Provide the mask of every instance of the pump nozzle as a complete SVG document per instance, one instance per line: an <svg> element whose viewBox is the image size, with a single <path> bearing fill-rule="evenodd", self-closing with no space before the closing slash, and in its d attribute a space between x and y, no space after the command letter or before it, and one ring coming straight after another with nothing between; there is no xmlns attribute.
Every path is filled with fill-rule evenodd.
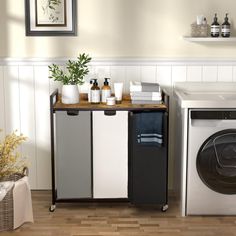
<svg viewBox="0 0 236 236"><path fill-rule="evenodd" d="M227 23L228 21L228 13L226 13L225 20Z"/></svg>
<svg viewBox="0 0 236 236"><path fill-rule="evenodd" d="M104 80L104 85L109 85L109 81L107 81L111 79L109 78L104 78L105 82Z"/></svg>
<svg viewBox="0 0 236 236"><path fill-rule="evenodd" d="M93 79L93 85L97 85L96 86L98 85L97 79Z"/></svg>
<svg viewBox="0 0 236 236"><path fill-rule="evenodd" d="M214 20L216 23L217 19L217 13L215 13Z"/></svg>
<svg viewBox="0 0 236 236"><path fill-rule="evenodd" d="M97 84L98 86L97 79L94 78L90 80L90 84Z"/></svg>

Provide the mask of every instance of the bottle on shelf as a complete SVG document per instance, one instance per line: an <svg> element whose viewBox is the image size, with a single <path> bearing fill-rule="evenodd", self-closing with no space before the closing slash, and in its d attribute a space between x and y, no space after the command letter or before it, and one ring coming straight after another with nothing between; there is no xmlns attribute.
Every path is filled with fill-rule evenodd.
<svg viewBox="0 0 236 236"><path fill-rule="evenodd" d="M211 37L219 37L220 33L220 26L217 20L217 14L215 14L214 20L212 24L211 25Z"/></svg>
<svg viewBox="0 0 236 236"><path fill-rule="evenodd" d="M99 104L100 102L100 88L98 86L97 79L93 79L93 86L91 88L91 103L95 104Z"/></svg>
<svg viewBox="0 0 236 236"><path fill-rule="evenodd" d="M93 85L93 80L95 79L91 79L90 82L88 89L88 101L90 104L91 100L91 88Z"/></svg>
<svg viewBox="0 0 236 236"><path fill-rule="evenodd" d="M228 18L228 13L226 13L226 15L224 19L224 21L222 25L221 32L221 36L224 37L230 37L230 24Z"/></svg>
<svg viewBox="0 0 236 236"><path fill-rule="evenodd" d="M110 78L105 78L104 84L102 88L102 103L106 103L106 98L111 96L111 86L110 88L108 80L110 80Z"/></svg>

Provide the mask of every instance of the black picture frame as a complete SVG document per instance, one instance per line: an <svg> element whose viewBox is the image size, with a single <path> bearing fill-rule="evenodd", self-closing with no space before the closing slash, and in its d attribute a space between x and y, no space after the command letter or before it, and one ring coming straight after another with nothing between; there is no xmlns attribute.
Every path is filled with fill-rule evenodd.
<svg viewBox="0 0 236 236"><path fill-rule="evenodd" d="M59 0L62 2L68 3L70 4L65 4L64 8L65 10L64 21L66 21L62 24L43 24L39 26L39 25L35 23L37 19L36 20L37 10L37 0L25 0L25 22L26 36L76 36L77 34L77 0ZM69 27L66 27L68 23ZM65 13L67 12L68 14Z"/></svg>

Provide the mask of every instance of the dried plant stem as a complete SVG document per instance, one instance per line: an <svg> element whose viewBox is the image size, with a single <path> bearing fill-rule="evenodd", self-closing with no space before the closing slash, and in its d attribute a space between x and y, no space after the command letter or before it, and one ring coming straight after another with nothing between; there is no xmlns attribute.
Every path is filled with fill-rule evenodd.
<svg viewBox="0 0 236 236"><path fill-rule="evenodd" d="M4 140L0 143L0 179L6 176L12 175L13 174L17 172L22 172L23 168L26 166L26 162L24 158L16 150L20 144L21 145L26 139L26 137L21 134L19 135L18 136L17 131L15 131L10 134L6 136Z"/></svg>

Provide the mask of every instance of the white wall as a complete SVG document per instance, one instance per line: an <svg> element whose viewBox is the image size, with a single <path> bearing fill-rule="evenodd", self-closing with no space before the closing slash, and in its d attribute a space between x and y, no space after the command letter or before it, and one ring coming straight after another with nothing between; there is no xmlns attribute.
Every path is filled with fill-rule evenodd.
<svg viewBox="0 0 236 236"><path fill-rule="evenodd" d="M172 86L175 81L236 81L236 63L235 59L225 61L224 58L235 58L236 52L235 43L192 43L184 41L181 37L189 33L191 24L195 19L196 15L201 14L205 15L211 24L214 12L217 12L221 23L225 13L229 13L232 26L232 33L236 37L236 28L234 24L236 20L236 4L235 0L152 0L78 0L78 36L72 37L25 37L25 31L24 0L0 0L0 61L0 127L7 133L16 128L29 137L28 143L22 147L22 151L30 158L31 165L30 170L30 181L33 188L42 189L50 187L50 155L49 94L59 85L48 80L48 70L47 66L53 62L64 64L65 60L56 58L73 58L83 52L89 53L94 59L91 65L91 73L97 73L100 78L107 76L111 77L112 81L125 81L125 91L128 91L129 80L156 81L168 88L172 96ZM172 153L170 163L170 188L172 185L172 174L175 157ZM172 122L174 119L174 108L172 107ZM207 59L205 58L220 58L219 60ZM170 128L173 133L173 121ZM173 136L171 132L171 143L173 143ZM5 134L0 133L0 139ZM102 58L116 58L110 60Z"/></svg>
<svg viewBox="0 0 236 236"><path fill-rule="evenodd" d="M197 14L204 14L207 18L209 23L212 23L214 12L218 13L221 24L225 14L228 11L233 29L233 33L236 37L236 28L234 24L236 21L236 4L235 0L170 0L78 0L78 36L74 37L25 37L24 0L0 0L0 57L75 57L78 53L83 52L89 53L92 57L235 57L236 53L235 43L190 43L185 41L180 37L189 33L190 29L190 25L195 19Z"/></svg>
<svg viewBox="0 0 236 236"><path fill-rule="evenodd" d="M52 91L60 85L48 79L48 65L54 62L64 65L65 60L51 60L47 59L43 60L30 59L24 60L0 60L0 129L4 130L0 135L0 140L4 134L16 129L24 133L29 139L22 148L23 154L29 158L30 166L30 179L31 187L35 189L45 189L50 188L51 181L50 172L51 165L50 156L50 130L49 107L49 96ZM105 76L111 77L113 81L123 81L125 84L125 92L129 91L129 81L141 81L156 82L160 83L162 87L167 89L171 97L170 130L170 150L169 173L169 187L173 188L173 173L175 156L173 152L174 138L174 129L175 111L172 94L173 86L176 81L198 81L203 83L209 81L216 82L236 82L236 60L227 61L217 60L197 60L193 61L187 60L153 60L94 60L91 64L90 70L91 72L87 79L94 73L98 74L100 86Z"/></svg>

